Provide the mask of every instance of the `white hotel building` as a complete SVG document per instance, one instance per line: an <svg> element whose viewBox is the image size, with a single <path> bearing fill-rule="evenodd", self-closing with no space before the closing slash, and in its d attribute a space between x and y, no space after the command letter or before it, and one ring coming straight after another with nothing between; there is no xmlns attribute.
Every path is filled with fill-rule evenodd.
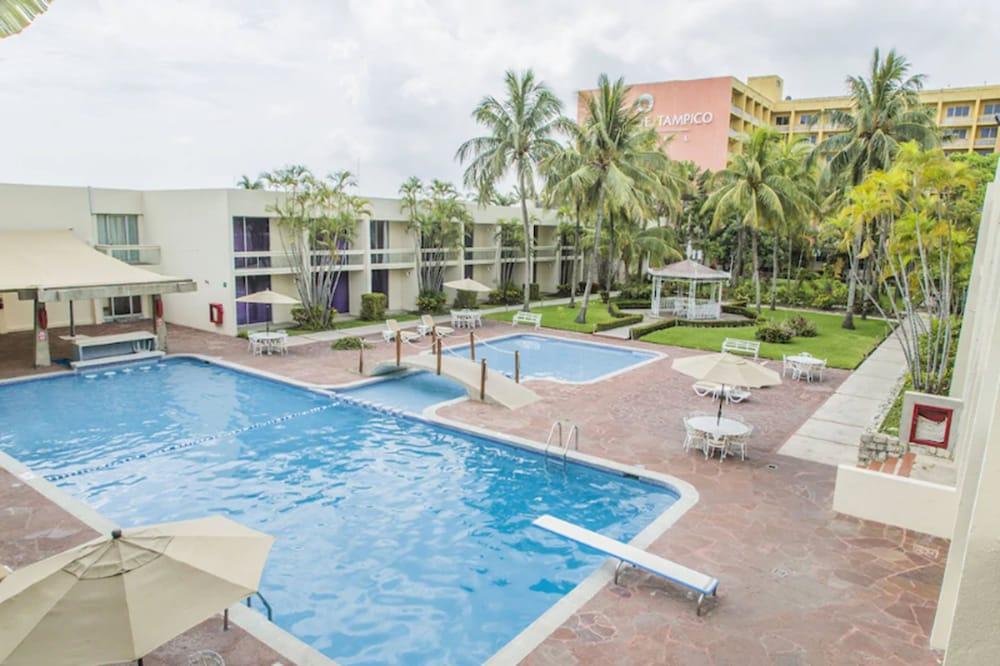
<svg viewBox="0 0 1000 666"><path fill-rule="evenodd" d="M291 320L289 307L236 305L236 296L268 289L296 297L294 274L281 241L279 226L268 210L279 194L263 190L221 189L189 190L139 190L0 184L0 230L72 230L81 240L117 258L163 274L195 280L196 292L164 295L165 321L235 336L243 327ZM333 301L339 312L358 313L362 294L375 290L387 294L389 311L414 310L418 293L414 241L397 199L371 198L371 219L359 220L355 236L345 253L344 273ZM525 258L502 258L496 238L498 220L519 219L519 207L468 206L475 222L465 230L464 250L449 253L445 280L470 277L492 287L498 285L501 261L514 263L513 282L523 283ZM533 209L535 249L534 277L542 292L551 292L570 279L572 248L559 246L558 224L552 211ZM74 322L84 324L149 317L152 311L151 296L135 296L73 303ZM33 328L32 301L19 301L17 293L0 293L0 334ZM68 326L69 305L50 304L50 326ZM210 322L210 305L221 305L222 323Z"/></svg>

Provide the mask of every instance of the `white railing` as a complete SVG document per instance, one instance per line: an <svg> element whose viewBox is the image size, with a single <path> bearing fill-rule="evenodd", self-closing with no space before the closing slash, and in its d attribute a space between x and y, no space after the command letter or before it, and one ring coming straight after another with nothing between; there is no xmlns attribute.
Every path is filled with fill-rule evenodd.
<svg viewBox="0 0 1000 666"><path fill-rule="evenodd" d="M402 248L381 248L381 249L371 249L371 264L382 266L403 264L412 267L415 263L415 253L412 249Z"/></svg>
<svg viewBox="0 0 1000 666"><path fill-rule="evenodd" d="M465 260L468 262L492 262L496 260L498 250L496 246L476 246L465 248Z"/></svg>
<svg viewBox="0 0 1000 666"><path fill-rule="evenodd" d="M124 262L135 265L157 265L161 263L161 250L159 245L128 245L106 244L95 244L95 249L107 255Z"/></svg>
<svg viewBox="0 0 1000 666"><path fill-rule="evenodd" d="M453 263L458 261L460 254L460 250L453 248L441 249L425 248L421 250L421 261L424 263Z"/></svg>
<svg viewBox="0 0 1000 666"><path fill-rule="evenodd" d="M991 148L995 146L997 141L996 137L979 137L975 139L975 147L982 147Z"/></svg>
<svg viewBox="0 0 1000 666"><path fill-rule="evenodd" d="M954 116L952 117L946 117L942 119L941 124L943 126L967 126L972 124L973 120L972 116Z"/></svg>
<svg viewBox="0 0 1000 666"><path fill-rule="evenodd" d="M554 245L543 245L535 246L534 251L534 256L536 260L554 260L556 257L557 245L553 244Z"/></svg>
<svg viewBox="0 0 1000 666"><path fill-rule="evenodd" d="M977 124L982 125L988 125L997 124L996 116L1000 114L987 114L979 116L977 120Z"/></svg>

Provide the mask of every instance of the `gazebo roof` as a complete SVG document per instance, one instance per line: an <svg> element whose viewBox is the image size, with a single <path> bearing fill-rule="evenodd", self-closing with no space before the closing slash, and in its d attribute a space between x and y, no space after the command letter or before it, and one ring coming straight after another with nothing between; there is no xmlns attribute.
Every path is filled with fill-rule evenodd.
<svg viewBox="0 0 1000 666"><path fill-rule="evenodd" d="M650 276L674 280L719 281L727 280L731 277L729 272L716 270L689 259L685 259L657 269L652 268L646 269Z"/></svg>

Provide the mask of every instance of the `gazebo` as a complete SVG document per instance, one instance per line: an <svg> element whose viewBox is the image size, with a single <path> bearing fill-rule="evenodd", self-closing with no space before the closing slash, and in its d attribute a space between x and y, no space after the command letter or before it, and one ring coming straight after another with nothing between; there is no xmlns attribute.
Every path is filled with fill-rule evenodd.
<svg viewBox="0 0 1000 666"><path fill-rule="evenodd" d="M686 259L660 268L650 268L646 270L652 278L651 312L653 316L668 314L687 319L707 320L721 318L722 285L730 279L730 273L710 268L690 259ZM669 289L664 295L664 283L676 285L672 295ZM708 295L699 299L699 294Z"/></svg>

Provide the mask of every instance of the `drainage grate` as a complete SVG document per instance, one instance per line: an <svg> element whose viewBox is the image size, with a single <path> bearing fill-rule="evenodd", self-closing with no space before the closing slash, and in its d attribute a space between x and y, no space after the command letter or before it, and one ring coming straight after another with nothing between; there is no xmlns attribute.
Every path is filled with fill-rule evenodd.
<svg viewBox="0 0 1000 666"><path fill-rule="evenodd" d="M777 470L778 469L778 465L773 463L771 463L766 466L768 470L773 471Z"/></svg>

